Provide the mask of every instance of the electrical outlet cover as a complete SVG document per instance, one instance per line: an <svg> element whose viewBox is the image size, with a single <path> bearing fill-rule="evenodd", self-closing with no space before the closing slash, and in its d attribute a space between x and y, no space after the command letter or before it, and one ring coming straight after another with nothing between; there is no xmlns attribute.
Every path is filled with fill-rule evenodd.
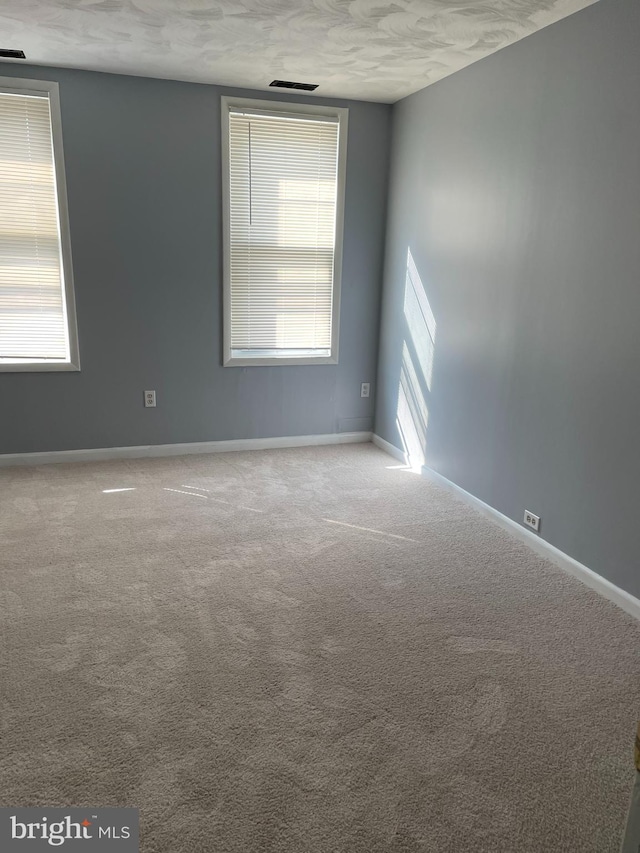
<svg viewBox="0 0 640 853"><path fill-rule="evenodd" d="M539 531L540 523L541 520L540 517L529 511L525 509L523 521L525 525L531 528L536 531Z"/></svg>

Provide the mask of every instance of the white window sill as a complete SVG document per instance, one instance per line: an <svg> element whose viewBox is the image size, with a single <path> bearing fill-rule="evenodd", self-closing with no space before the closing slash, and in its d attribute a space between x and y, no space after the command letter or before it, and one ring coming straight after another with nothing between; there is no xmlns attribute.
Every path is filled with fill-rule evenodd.
<svg viewBox="0 0 640 853"><path fill-rule="evenodd" d="M228 367L257 366L277 366L316 365L337 365L338 361L337 357L331 356L291 356L269 357L241 356L231 356L224 359L223 366Z"/></svg>
<svg viewBox="0 0 640 853"><path fill-rule="evenodd" d="M54 361L37 361L37 360L14 362L0 360L0 372L8 372L12 373L25 372L80 372L80 367L79 363Z"/></svg>

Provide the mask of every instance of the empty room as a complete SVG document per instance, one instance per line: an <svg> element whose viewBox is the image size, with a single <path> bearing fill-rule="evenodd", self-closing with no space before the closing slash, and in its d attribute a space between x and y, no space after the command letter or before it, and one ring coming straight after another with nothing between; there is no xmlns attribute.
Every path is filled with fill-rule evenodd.
<svg viewBox="0 0 640 853"><path fill-rule="evenodd" d="M171 853L640 853L640 450L640 4L633 0L5 0L0 5L0 851L88 850Z"/></svg>

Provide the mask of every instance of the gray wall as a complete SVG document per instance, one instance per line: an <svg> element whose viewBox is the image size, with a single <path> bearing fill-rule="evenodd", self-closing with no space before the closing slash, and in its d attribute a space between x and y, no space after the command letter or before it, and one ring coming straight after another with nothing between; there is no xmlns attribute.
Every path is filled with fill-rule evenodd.
<svg viewBox="0 0 640 853"><path fill-rule="evenodd" d="M375 379L391 107L359 102L309 100L350 107L339 366L221 367L221 271L220 94L237 94L288 100L287 93L246 92L221 87L1 63L0 74L59 81L82 369L80 373L0 374L0 453L328 433L372 428L374 399L360 400L360 382ZM142 391L151 387L157 389L158 409L143 409Z"/></svg>
<svg viewBox="0 0 640 853"><path fill-rule="evenodd" d="M416 386L427 411L426 464L514 520L521 521L525 507L543 516L541 536L636 596L640 595L638 512L640 480L640 50L640 4L635 0L602 1L398 103L394 108L391 182L378 387L376 432L400 446L397 418L403 341L419 376L404 381ZM430 390L420 367L430 345L425 323L419 319L411 332L404 311L406 260L410 248L436 323Z"/></svg>

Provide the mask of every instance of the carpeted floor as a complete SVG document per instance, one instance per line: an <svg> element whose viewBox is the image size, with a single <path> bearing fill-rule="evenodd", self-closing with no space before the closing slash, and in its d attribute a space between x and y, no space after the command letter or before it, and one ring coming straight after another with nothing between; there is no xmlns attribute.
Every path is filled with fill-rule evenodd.
<svg viewBox="0 0 640 853"><path fill-rule="evenodd" d="M2 623L0 805L128 805L140 807L143 853L361 853L431 851L435 853L612 853L617 852L633 777L632 744L640 702L640 624L540 558L445 491L407 471L371 445L360 445L0 470L0 614Z"/></svg>

